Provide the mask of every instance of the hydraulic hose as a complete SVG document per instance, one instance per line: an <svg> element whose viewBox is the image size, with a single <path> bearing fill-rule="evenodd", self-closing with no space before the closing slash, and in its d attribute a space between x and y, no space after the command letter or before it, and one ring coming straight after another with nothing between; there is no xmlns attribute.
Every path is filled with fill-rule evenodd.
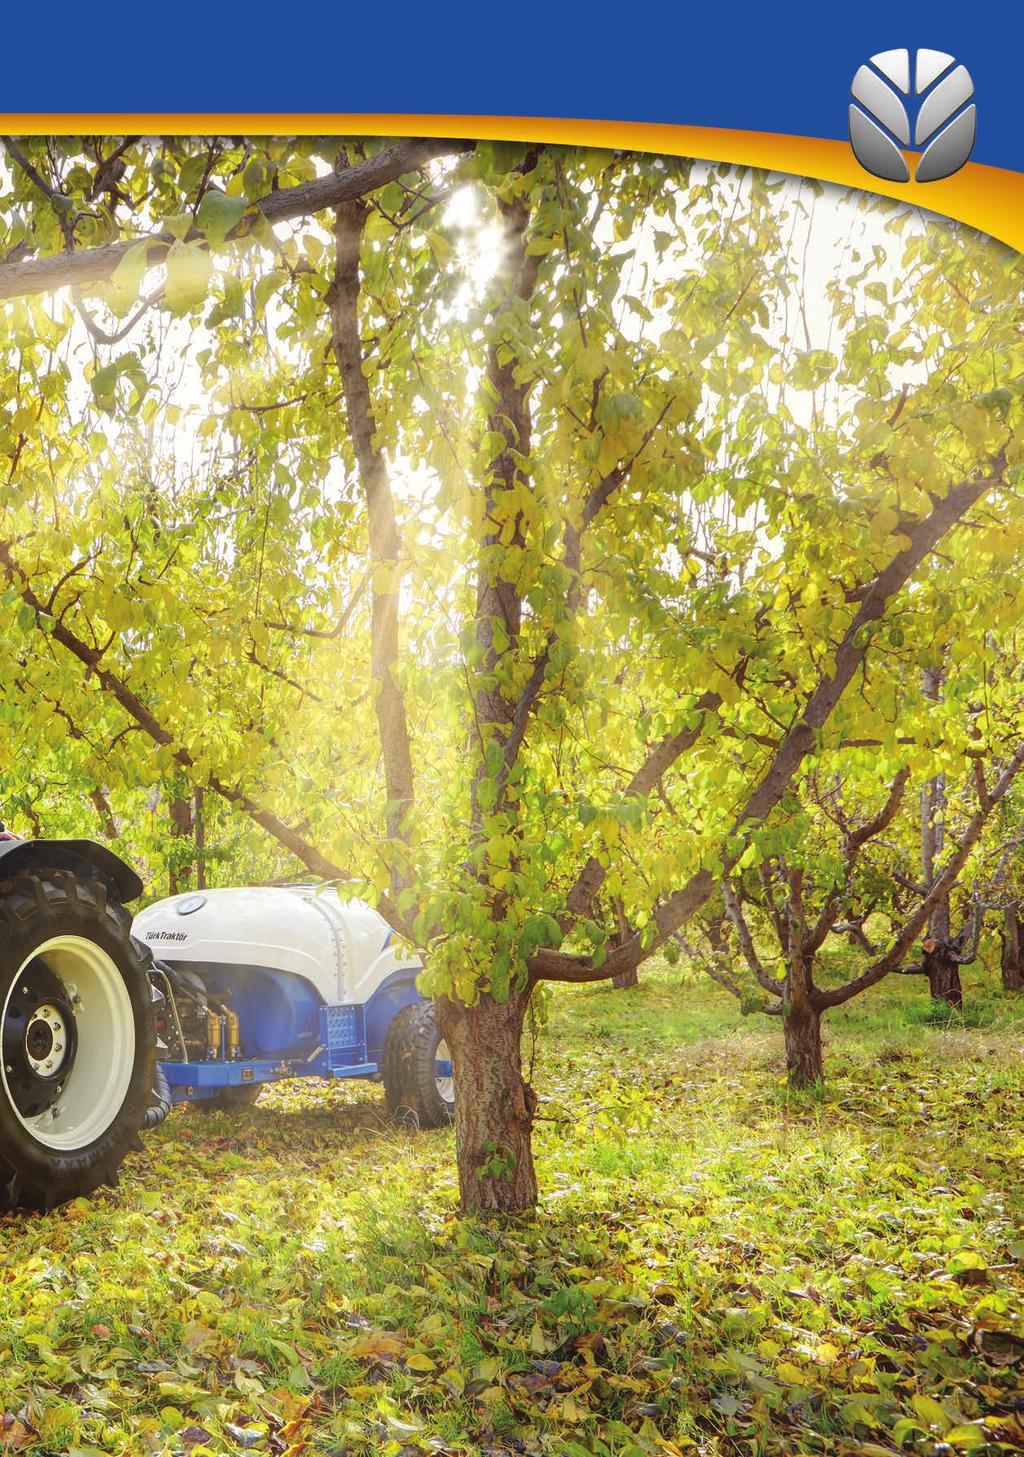
<svg viewBox="0 0 1024 1457"><path fill-rule="evenodd" d="M157 1062L155 1070L154 1087L152 1091L153 1102L145 1113L142 1126L144 1130L149 1130L157 1126L165 1120L171 1110L171 1097L170 1088L161 1065Z"/></svg>

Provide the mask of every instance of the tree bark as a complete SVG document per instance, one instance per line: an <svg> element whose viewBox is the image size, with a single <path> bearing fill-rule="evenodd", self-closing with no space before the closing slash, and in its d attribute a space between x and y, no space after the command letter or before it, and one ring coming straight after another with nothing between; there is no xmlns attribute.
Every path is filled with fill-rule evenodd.
<svg viewBox="0 0 1024 1457"><path fill-rule="evenodd" d="M527 254L525 236L531 214L527 200L499 204L506 234L506 292L494 311L486 377L493 396L487 426L504 441L483 482L484 524L477 569L476 636L484 654L474 697L476 732L470 748L477 758L472 784L471 831L474 838L482 836L481 784L488 776L487 749L499 744L508 769L513 761L517 695L504 686L499 668L519 650L522 604L517 585L497 572L492 559L506 526L497 508L514 490L531 487L520 460L531 452L530 390L515 352L505 359L506 317L531 297L538 273L539 256ZM536 1097L521 1073L521 1034L531 989L525 987L499 1003L487 992L472 1007L446 998L438 1003L439 1024L451 1051L456 1091L456 1147L462 1209L467 1212L520 1212L532 1208L538 1197L531 1142ZM504 895L490 890L490 913L496 922L505 915ZM511 518L512 543L522 546L521 512ZM507 808L501 793L492 813ZM508 813L515 834L515 810Z"/></svg>
<svg viewBox="0 0 1024 1457"><path fill-rule="evenodd" d="M1003 988L1008 991L1024 991L1024 924L1021 918L1019 905L1014 905L1006 908L1002 938L1001 965L1001 979Z"/></svg>
<svg viewBox="0 0 1024 1457"><path fill-rule="evenodd" d="M786 1058L789 1086L794 1089L806 1089L823 1080L823 1065L821 1031L821 1013L810 998L789 996L784 1002L783 1017Z"/></svg>
<svg viewBox="0 0 1024 1457"><path fill-rule="evenodd" d="M194 828L192 814L192 804L190 799L177 795L171 798L169 805L170 833L172 840L192 839ZM173 861L168 873L169 895L175 895L190 888L193 856L189 856L184 862Z"/></svg>
<svg viewBox="0 0 1024 1457"><path fill-rule="evenodd" d="M639 985L639 976L637 967L633 965L612 979L613 988L617 990L626 990L634 988ZM616 898L615 905L615 915L617 923L620 944L628 940L629 926L621 899Z"/></svg>
<svg viewBox="0 0 1024 1457"><path fill-rule="evenodd" d="M385 774L387 834L391 840L407 839L405 821L414 798L414 775L404 698L396 676L399 659L399 599L402 547L386 460L376 442L376 425L367 379L364 372L359 319L360 251L368 208L357 199L337 207L335 228L336 270L328 297L332 311L332 347L342 380L349 431L367 508L370 555L373 571L371 602L371 671L376 685L375 708ZM405 885L405 874L392 875L395 890Z"/></svg>
<svg viewBox="0 0 1024 1457"><path fill-rule="evenodd" d="M112 840L117 838L118 832L117 825L107 795L101 787L95 786L90 792L90 798L99 819L102 831L105 837Z"/></svg>
<svg viewBox="0 0 1024 1457"><path fill-rule="evenodd" d="M196 862L196 886L198 890L207 889L206 862L205 815L205 797L202 787L196 785L193 794L193 813Z"/></svg>
<svg viewBox="0 0 1024 1457"><path fill-rule="evenodd" d="M922 961L924 973L928 979L932 999L958 1010L963 1008L963 994L959 963L955 958L955 946L947 939L940 941L930 937L922 945Z"/></svg>
<svg viewBox="0 0 1024 1457"><path fill-rule="evenodd" d="M537 1098L524 1079L520 1053L523 1024L529 1000L529 991L519 991L500 1004L485 993L473 1007L443 997L436 1003L439 1027L451 1053L456 1094L456 1141L461 1203L464 1212L523 1212L535 1204L538 1190L530 1142Z"/></svg>
<svg viewBox="0 0 1024 1457"><path fill-rule="evenodd" d="M789 1086L793 1089L807 1089L823 1081L823 1065L821 1031L822 1003L812 975L813 962L805 954L807 930L802 888L803 872L797 869L788 871L789 892L783 916L787 948L787 967L782 996L782 1009L786 1058Z"/></svg>
<svg viewBox="0 0 1024 1457"><path fill-rule="evenodd" d="M498 509L516 489L532 490L530 479L522 464L532 452L532 421L529 396L532 380L524 378L520 354L509 348L504 330L506 318L513 315L518 302L530 303L540 267L540 256L526 253L526 235L530 218L529 201L520 198L499 204L505 238L505 274L500 281L508 290L492 314L486 373L492 406L487 419L488 433L501 438L505 444L491 462L483 487L484 524L477 564L476 637L482 652L481 671L474 697L475 711L474 751L479 755L473 779L471 816L474 833L480 834L484 813L480 801L481 784L488 778L487 751L492 741L501 746L507 776L522 740L516 729L517 694L502 682L501 667L519 650L523 605L517 583L503 575L494 560L495 550L504 542L519 550L525 546L522 510L508 518ZM504 781L491 813L499 813L505 808Z"/></svg>
<svg viewBox="0 0 1024 1457"><path fill-rule="evenodd" d="M933 999L962 1007L962 991L958 969L941 950L951 938L951 904L948 891L936 903L928 922L928 937L937 944L934 952L925 951L923 962ZM937 862L943 853L945 841L946 776L941 772L925 785L921 799L921 869L923 886L930 886L935 878ZM924 696L934 701L941 700L943 677L941 668L926 668L923 677Z"/></svg>

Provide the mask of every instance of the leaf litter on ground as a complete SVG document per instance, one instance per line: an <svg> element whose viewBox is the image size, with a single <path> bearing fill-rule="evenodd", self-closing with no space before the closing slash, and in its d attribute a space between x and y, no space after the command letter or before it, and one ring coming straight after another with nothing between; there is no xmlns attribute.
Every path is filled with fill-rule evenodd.
<svg viewBox="0 0 1024 1457"><path fill-rule="evenodd" d="M784 1089L776 1034L663 968L624 993L600 986L557 994L537 1048L536 1082L548 1114L536 1130L543 1203L533 1219L486 1222L457 1218L451 1133L410 1133L387 1124L377 1088L309 1083L277 1087L253 1110L228 1115L178 1110L125 1167L121 1188L40 1216L5 1216L0 1223L0 1453L221 1454L465 1454L469 1457L662 1457L737 1454L944 1454L1024 1451L1024 1252L1020 1094L1023 1006L1001 1001L984 1029L921 1024L917 990L889 988L829 1030L829 1083L817 1094L794 1097Z"/></svg>

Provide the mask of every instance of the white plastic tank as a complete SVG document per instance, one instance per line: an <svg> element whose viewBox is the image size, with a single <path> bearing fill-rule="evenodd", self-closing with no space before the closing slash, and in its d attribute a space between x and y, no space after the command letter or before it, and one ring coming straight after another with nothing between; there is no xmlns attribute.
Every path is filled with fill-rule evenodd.
<svg viewBox="0 0 1024 1457"><path fill-rule="evenodd" d="M171 962L265 967L300 976L312 983L326 1003L364 1002L395 969L421 966L418 956L393 940L389 926L375 910L358 900L342 901L335 890L310 886L213 889L182 894L155 903L136 915L132 932L149 945L156 957Z"/></svg>

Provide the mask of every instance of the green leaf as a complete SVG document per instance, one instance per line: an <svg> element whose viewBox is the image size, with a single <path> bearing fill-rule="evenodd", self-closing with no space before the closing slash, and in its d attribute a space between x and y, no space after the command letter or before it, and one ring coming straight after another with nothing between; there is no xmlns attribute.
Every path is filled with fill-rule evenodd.
<svg viewBox="0 0 1024 1457"><path fill-rule="evenodd" d="M218 246L224 242L226 236L236 225L249 205L245 196L231 196L212 186L204 194L196 214L196 225L204 234L211 246Z"/></svg>
<svg viewBox="0 0 1024 1457"><path fill-rule="evenodd" d="M166 267L165 302L170 312L176 315L182 315L188 312L204 299L212 272L212 263L208 254L201 245L176 242L167 254Z"/></svg>

